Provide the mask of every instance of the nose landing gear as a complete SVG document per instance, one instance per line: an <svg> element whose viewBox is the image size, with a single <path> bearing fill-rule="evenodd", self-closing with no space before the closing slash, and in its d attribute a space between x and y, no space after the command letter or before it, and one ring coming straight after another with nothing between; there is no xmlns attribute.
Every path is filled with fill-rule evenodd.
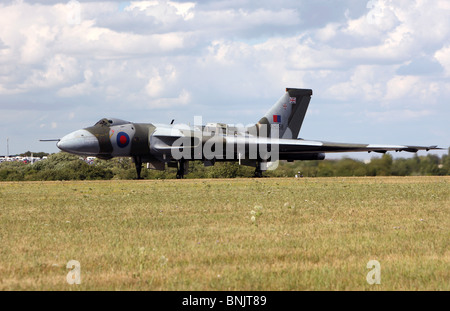
<svg viewBox="0 0 450 311"><path fill-rule="evenodd" d="M134 156L133 159L135 164L137 176L138 181L139 180L143 178L141 178L142 162L142 158L139 156Z"/></svg>

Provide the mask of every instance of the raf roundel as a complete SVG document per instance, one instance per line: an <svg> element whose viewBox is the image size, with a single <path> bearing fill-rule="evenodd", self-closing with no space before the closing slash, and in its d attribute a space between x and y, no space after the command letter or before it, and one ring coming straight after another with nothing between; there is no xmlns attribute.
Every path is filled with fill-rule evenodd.
<svg viewBox="0 0 450 311"><path fill-rule="evenodd" d="M126 148L124 147L128 146L130 139L127 133L123 132L119 132L117 136L117 145L121 148Z"/></svg>

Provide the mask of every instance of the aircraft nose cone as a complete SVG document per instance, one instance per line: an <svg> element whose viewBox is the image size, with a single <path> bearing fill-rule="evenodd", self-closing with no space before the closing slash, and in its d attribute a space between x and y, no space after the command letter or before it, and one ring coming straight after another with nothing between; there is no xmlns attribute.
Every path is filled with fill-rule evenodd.
<svg viewBox="0 0 450 311"><path fill-rule="evenodd" d="M78 130L65 136L57 143L57 147L62 150L71 153L81 155L95 155L99 153L100 149L99 143L97 138L87 130Z"/></svg>

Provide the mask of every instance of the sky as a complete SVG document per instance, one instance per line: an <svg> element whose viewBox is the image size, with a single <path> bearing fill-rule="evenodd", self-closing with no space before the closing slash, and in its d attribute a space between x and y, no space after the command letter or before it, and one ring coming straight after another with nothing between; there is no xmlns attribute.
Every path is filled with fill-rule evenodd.
<svg viewBox="0 0 450 311"><path fill-rule="evenodd" d="M157 123L194 123L194 116L201 116L204 123L217 122L246 125L256 123L284 93L286 87L313 89L313 96L299 136L306 139L342 142L406 145L438 145L446 150L432 152L439 155L446 153L450 143L450 0L392 0L269 0L165 1L47 1L0 1L0 155L6 155L9 137L9 155L30 151L58 152L55 143L43 143L38 140L59 138L77 129L91 126L103 117L114 117L134 122ZM370 156L365 153L350 156L362 158ZM406 157L406 152L392 155Z"/></svg>

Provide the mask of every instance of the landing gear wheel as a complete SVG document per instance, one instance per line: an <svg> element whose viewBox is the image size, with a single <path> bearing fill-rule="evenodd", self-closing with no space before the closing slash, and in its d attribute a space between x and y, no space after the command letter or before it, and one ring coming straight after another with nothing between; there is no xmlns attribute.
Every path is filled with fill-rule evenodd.
<svg viewBox="0 0 450 311"><path fill-rule="evenodd" d="M264 175L262 175L262 171L261 170L257 168L254 173L254 177L256 178L260 178Z"/></svg>
<svg viewBox="0 0 450 311"><path fill-rule="evenodd" d="M185 170L185 162L184 160L180 160L179 162L178 160L178 169L176 177L178 179L182 179L184 178Z"/></svg>

